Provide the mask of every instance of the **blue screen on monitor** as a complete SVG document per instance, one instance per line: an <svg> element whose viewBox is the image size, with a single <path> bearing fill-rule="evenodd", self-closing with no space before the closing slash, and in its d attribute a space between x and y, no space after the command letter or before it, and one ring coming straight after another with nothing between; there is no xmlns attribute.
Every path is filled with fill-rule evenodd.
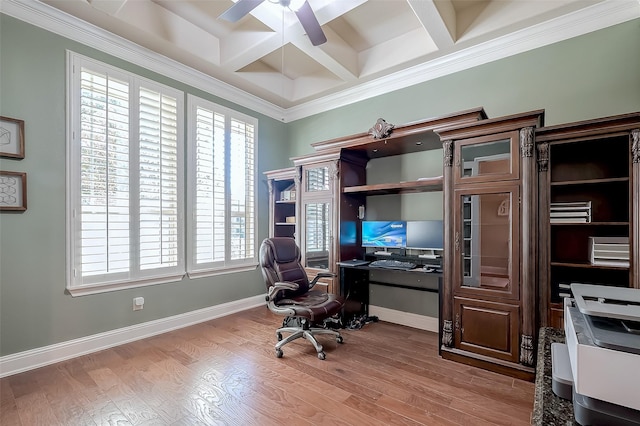
<svg viewBox="0 0 640 426"><path fill-rule="evenodd" d="M343 221L340 225L340 245L355 245L357 240L356 223L355 221Z"/></svg>
<svg viewBox="0 0 640 426"><path fill-rule="evenodd" d="M407 238L405 221L362 221L362 247L377 247L400 248L405 247Z"/></svg>
<svg viewBox="0 0 640 426"><path fill-rule="evenodd" d="M443 241L443 220L426 220L424 221L407 221L407 236L406 247L414 249L435 250L442 250L444 246Z"/></svg>

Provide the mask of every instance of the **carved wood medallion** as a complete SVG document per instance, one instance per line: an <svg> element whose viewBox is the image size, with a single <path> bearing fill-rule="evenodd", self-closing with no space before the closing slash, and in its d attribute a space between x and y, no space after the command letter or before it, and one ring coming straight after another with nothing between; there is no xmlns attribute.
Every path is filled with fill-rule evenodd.
<svg viewBox="0 0 640 426"><path fill-rule="evenodd" d="M387 123L383 118L379 118L374 125L374 126L369 129L368 133L373 136L374 139L382 139L388 137L391 133L395 126L393 124Z"/></svg>

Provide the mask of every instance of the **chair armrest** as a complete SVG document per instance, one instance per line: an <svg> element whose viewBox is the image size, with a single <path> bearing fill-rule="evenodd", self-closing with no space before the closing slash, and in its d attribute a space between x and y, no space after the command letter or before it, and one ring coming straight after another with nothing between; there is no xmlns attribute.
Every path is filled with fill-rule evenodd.
<svg viewBox="0 0 640 426"><path fill-rule="evenodd" d="M319 272L313 279L310 283L309 288L312 289L316 284L320 278L331 278L336 277L336 274L329 272Z"/></svg>
<svg viewBox="0 0 640 426"><path fill-rule="evenodd" d="M266 299L267 302L274 300L276 294L281 290L296 290L300 287L298 284L291 282L276 282L273 286L269 287Z"/></svg>

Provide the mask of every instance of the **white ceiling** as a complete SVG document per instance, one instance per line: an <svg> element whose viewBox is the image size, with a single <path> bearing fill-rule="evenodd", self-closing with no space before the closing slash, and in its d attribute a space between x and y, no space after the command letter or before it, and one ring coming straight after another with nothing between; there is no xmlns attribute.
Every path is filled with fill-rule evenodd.
<svg viewBox="0 0 640 426"><path fill-rule="evenodd" d="M238 22L231 23L218 19L219 15L234 4L232 0L42 0L38 13L58 13L57 20L75 19L75 26L88 25L93 32L98 27L123 38L118 43L132 42L146 51L159 54L206 76L240 89L239 103L252 108L251 99L276 110L274 114L288 120L423 81L636 18L640 16L640 0L308 0L329 41L317 47L310 42L293 12L267 0ZM17 0L2 0L15 6L21 2Z"/></svg>

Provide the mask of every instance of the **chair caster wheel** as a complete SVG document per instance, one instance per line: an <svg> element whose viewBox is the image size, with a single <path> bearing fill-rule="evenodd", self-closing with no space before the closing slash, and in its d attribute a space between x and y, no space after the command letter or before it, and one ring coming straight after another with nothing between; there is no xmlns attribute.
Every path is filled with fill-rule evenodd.
<svg viewBox="0 0 640 426"><path fill-rule="evenodd" d="M325 360L326 356L324 352L322 350L320 353L319 351L317 355L320 360Z"/></svg>
<svg viewBox="0 0 640 426"><path fill-rule="evenodd" d="M281 341L283 337L282 333L277 333L277 340L280 341Z"/></svg>
<svg viewBox="0 0 640 426"><path fill-rule="evenodd" d="M340 344L344 343L343 337L341 336L337 336L336 339L337 343L341 343Z"/></svg>
<svg viewBox="0 0 640 426"><path fill-rule="evenodd" d="M280 349L276 349L276 357L278 358L282 358L283 356L283 351Z"/></svg>

